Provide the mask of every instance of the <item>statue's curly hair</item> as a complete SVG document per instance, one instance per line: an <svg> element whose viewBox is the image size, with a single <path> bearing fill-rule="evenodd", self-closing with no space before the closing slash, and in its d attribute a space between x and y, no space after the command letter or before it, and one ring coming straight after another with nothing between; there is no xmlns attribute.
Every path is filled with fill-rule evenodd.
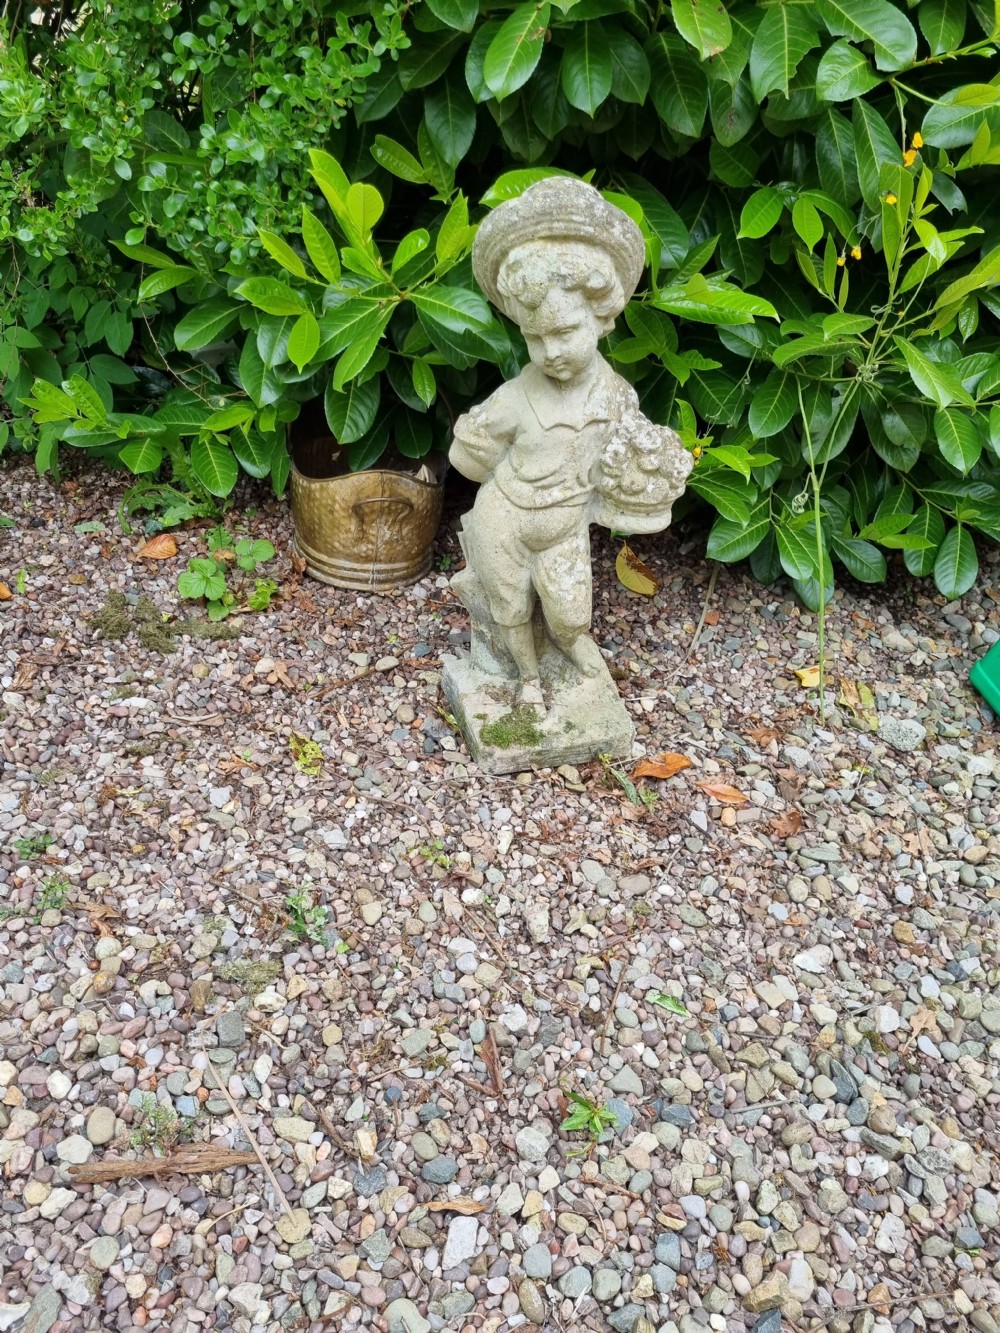
<svg viewBox="0 0 1000 1333"><path fill-rule="evenodd" d="M581 241L561 243L546 240L528 242L514 248L501 264L497 277L497 290L503 299L506 313L513 315L512 306L535 310L554 285L566 291L579 291L584 294L595 314L604 324L603 332L609 332L625 304L623 289L610 256L600 246ZM538 251L544 249L544 262L539 264Z"/></svg>

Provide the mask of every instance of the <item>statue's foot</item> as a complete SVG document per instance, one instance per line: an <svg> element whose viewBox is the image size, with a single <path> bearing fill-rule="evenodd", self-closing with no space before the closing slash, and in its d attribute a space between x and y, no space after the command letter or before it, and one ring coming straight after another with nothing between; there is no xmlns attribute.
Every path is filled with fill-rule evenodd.
<svg viewBox="0 0 1000 1333"><path fill-rule="evenodd" d="M604 665L603 658L598 647L590 636L582 633L577 636L575 640L564 649L566 655L584 677L591 678L596 677L601 671Z"/></svg>
<svg viewBox="0 0 1000 1333"><path fill-rule="evenodd" d="M531 709L539 720L546 718L546 712L543 693L540 680L532 679L521 683L517 696L517 702L519 707Z"/></svg>

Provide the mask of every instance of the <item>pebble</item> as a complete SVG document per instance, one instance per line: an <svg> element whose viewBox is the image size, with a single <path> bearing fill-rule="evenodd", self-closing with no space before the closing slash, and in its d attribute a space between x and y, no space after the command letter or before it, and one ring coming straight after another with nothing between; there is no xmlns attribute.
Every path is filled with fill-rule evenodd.
<svg viewBox="0 0 1000 1333"><path fill-rule="evenodd" d="M454 1217L449 1226L442 1261L444 1270L456 1268L474 1255L477 1250L478 1223L475 1217Z"/></svg>
<svg viewBox="0 0 1000 1333"><path fill-rule="evenodd" d="M115 1136L116 1120L114 1113L108 1106L96 1106L89 1115L86 1124L86 1135L90 1143L95 1146L102 1146L112 1141Z"/></svg>

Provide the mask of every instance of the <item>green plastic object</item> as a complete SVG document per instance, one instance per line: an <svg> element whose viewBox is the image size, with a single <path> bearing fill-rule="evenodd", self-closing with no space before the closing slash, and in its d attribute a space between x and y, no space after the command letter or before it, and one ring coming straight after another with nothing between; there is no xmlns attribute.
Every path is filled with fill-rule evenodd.
<svg viewBox="0 0 1000 1333"><path fill-rule="evenodd" d="M969 680L986 700L996 715L1000 718L1000 640L990 648L983 658L974 664L969 673Z"/></svg>

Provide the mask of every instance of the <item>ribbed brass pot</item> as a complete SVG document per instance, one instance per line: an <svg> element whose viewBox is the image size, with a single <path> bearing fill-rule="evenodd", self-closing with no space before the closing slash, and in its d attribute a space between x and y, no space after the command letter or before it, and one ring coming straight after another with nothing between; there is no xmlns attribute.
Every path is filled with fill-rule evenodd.
<svg viewBox="0 0 1000 1333"><path fill-rule="evenodd" d="M310 575L326 583L350 589L379 592L409 584L423 577L431 567L432 547L440 521L446 460L443 455L431 455L424 461L435 479L428 482L405 470L377 469L354 472L347 470L340 448L332 437L320 436L291 443L291 506L295 533L294 544Z"/></svg>

